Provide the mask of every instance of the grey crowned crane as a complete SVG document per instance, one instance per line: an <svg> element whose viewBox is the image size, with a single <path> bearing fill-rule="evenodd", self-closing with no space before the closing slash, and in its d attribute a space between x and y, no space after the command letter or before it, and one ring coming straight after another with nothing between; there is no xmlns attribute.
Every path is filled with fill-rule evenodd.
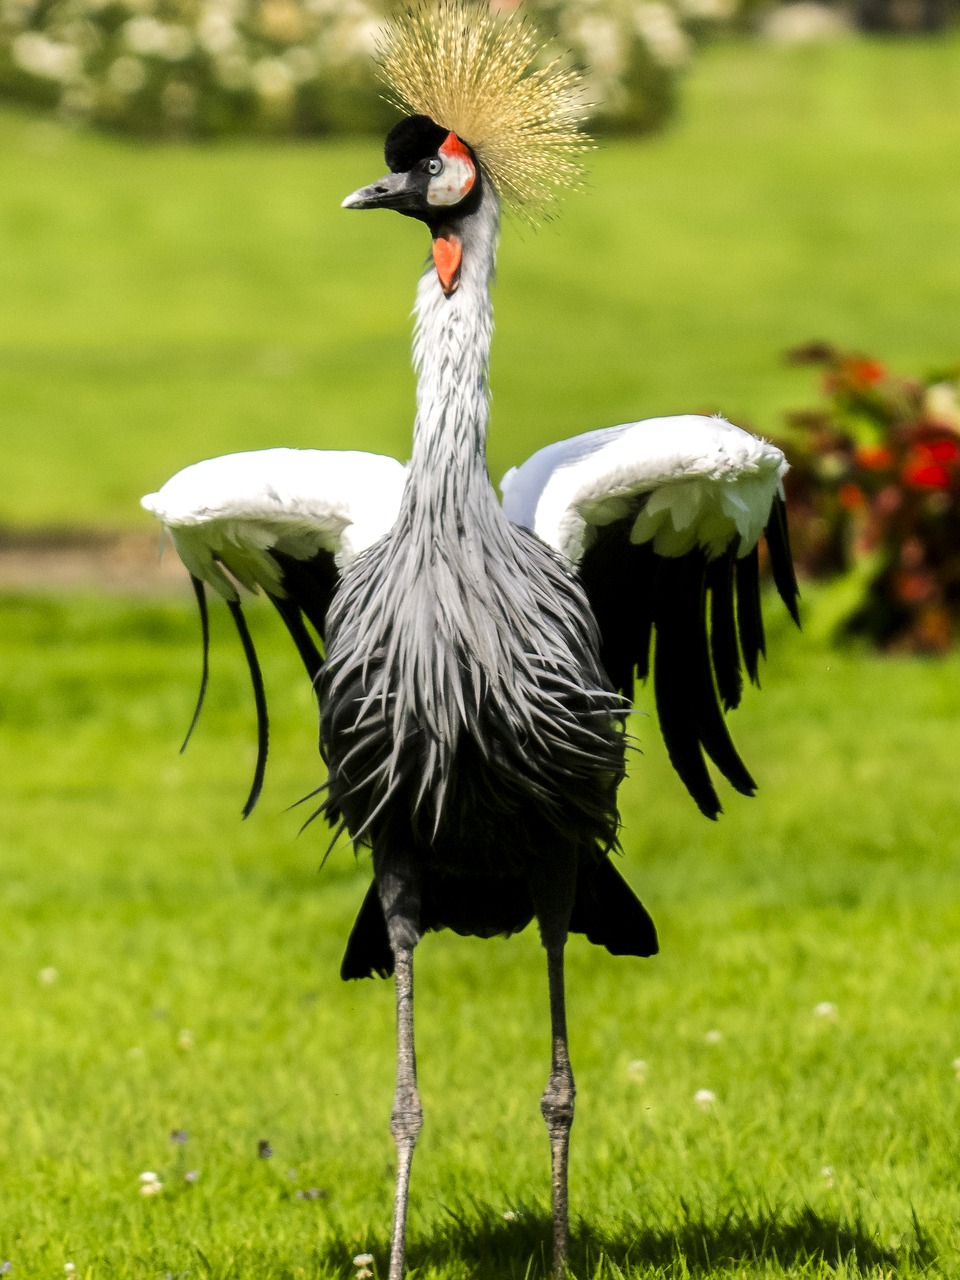
<svg viewBox="0 0 960 1280"><path fill-rule="evenodd" d="M786 467L781 451L722 419L687 415L618 425L547 446L505 477L500 504L485 467L491 299L501 197L535 219L577 175L576 76L555 66L533 71L537 40L523 21L495 18L477 0L441 0L404 15L385 37L380 67L405 115L386 137L387 176L344 199L347 209L393 209L427 225L433 254L417 288L415 346L417 406L410 463L365 453L279 449L214 458L188 467L143 501L169 531L198 593L206 652L205 583L227 601L251 667L261 747L246 814L259 794L266 756L267 722L263 685L237 588L264 591L283 618L317 692L327 783L321 812L371 851L374 876L345 948L343 978L396 975L397 1075L391 1126L399 1152L389 1280L403 1275L409 1167L422 1118L414 1053L413 953L424 931L446 928L481 937L513 934L536 918L547 959L553 1060L541 1103L552 1152L554 1267L562 1274L568 1259L567 1153L575 1100L565 1018L564 947L570 930L618 955L652 956L658 945L653 921L613 864L618 828L617 790L625 769L624 721L636 680L652 674L659 722L673 765L703 813L715 818L721 809L706 758L743 794L755 787L728 734L723 713L740 702L744 671L754 681L764 646L757 545L765 533L775 585L795 619L796 599L781 484Z"/></svg>

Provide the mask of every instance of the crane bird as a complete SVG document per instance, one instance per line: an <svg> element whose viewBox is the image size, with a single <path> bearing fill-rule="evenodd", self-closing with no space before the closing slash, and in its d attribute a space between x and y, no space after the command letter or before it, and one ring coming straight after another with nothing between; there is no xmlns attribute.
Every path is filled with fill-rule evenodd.
<svg viewBox="0 0 960 1280"><path fill-rule="evenodd" d="M383 39L380 68L404 114L385 139L386 176L346 197L345 209L392 209L427 225L433 251L418 286L414 348L418 404L410 463L360 452L272 449L199 461L143 501L168 529L196 588L205 643L199 711L207 676L208 627L205 583L227 601L249 663L258 715L259 752L245 816L259 796L267 753L267 717L263 683L237 588L262 589L276 607L315 685L328 780L321 812L372 853L374 877L348 938L342 977L396 976L397 1070L391 1129L399 1152L389 1277L401 1280L411 1160L422 1119L414 1052L413 953L423 932L445 928L480 937L513 934L536 918L547 960L552 1055L541 1107L552 1148L553 1264L560 1275L568 1261L567 1158L575 1095L565 1017L564 946L571 930L617 955L652 956L658 947L653 921L611 861L618 833L617 790L624 773L624 720L635 680L652 672L658 718L672 764L704 814L715 818L721 808L706 756L738 791L752 795L754 783L730 739L722 713L740 701L744 671L755 681L763 644L757 544L765 532L776 587L795 619L797 598L784 513L781 451L720 418L685 415L617 425L547 446L506 476L500 505L485 467L491 299L501 197L535 220L578 175L576 76L558 65L530 70L539 45L524 21L495 18L479 0L441 0L406 13Z"/></svg>

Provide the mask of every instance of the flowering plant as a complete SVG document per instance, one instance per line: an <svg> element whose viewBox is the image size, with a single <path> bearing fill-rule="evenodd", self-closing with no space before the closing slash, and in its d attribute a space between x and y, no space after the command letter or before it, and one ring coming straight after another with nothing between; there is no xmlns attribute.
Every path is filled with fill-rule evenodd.
<svg viewBox="0 0 960 1280"><path fill-rule="evenodd" d="M846 574L859 585L856 593L839 622L843 633L862 636L881 649L917 652L943 652L952 644L960 624L960 367L919 380L895 375L882 362L817 343L789 352L790 361L821 366L825 407L788 416L792 441L784 445L791 463L787 484L798 567L812 577L828 578Z"/></svg>
<svg viewBox="0 0 960 1280"><path fill-rule="evenodd" d="M208 137L241 132L273 133L384 132L396 115L383 102L372 56L380 29L395 0L0 0L0 96L54 107L64 117L141 134ZM544 37L543 61L568 53L586 72L585 97L594 127L639 131L659 127L674 109L676 80L691 50L682 15L663 0L527 0ZM684 0L698 22L728 0ZM488 0L492 8L515 9L520 0Z"/></svg>
<svg viewBox="0 0 960 1280"><path fill-rule="evenodd" d="M381 15L367 0L133 0L0 0L0 94L56 107L61 116L76 122L88 121L141 134L212 136L244 131L318 133L341 127L384 129L393 117L380 98L371 56Z"/></svg>

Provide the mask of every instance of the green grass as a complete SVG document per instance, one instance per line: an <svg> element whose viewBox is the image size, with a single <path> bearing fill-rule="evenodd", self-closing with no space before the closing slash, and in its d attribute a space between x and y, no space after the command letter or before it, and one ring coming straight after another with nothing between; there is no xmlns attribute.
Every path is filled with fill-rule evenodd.
<svg viewBox="0 0 960 1280"><path fill-rule="evenodd" d="M383 1273L391 1193L392 985L339 983L338 958L370 870L340 846L318 874L326 835L284 808L318 781L310 695L272 616L254 611L275 717L271 774L261 808L244 824L238 818L252 760L253 728L244 668L223 611L216 612L212 701L186 758L176 756L198 664L195 622L187 605L23 598L0 609L0 931L0 1185L0 1254L25 1278L58 1275L69 1260L87 1277L212 1276L233 1280L349 1276L353 1254L371 1248ZM570 945L570 1012L579 1097L571 1171L578 1277L960 1275L960 1088L952 1063L960 1051L960 839L949 772L960 714L960 663L870 662L821 649L775 626L764 688L735 716L735 736L763 784L753 802L725 792L727 815L710 825L683 796L647 717L633 726L643 750L623 791L625 870L657 917L664 951L655 961L618 960L576 938ZM415 1164L410 1260L417 1276L489 1280L542 1275L548 1190L547 1145L538 1109L548 1054L544 963L533 931L506 942L428 936L418 953L418 1034L426 1124ZM143 1200L136 1179L147 1168L164 1178L163 1195ZM716 1092L710 1113L693 1104L697 1089ZM836 1022L814 1016L819 1001L836 1003ZM184 1148L168 1141L173 1128L190 1132ZM257 1159L261 1137L276 1154Z"/></svg>
<svg viewBox="0 0 960 1280"><path fill-rule="evenodd" d="M568 200L561 221L534 236L506 227L498 286L491 469L496 476L542 443L589 428L657 413L716 407L767 432L777 427L783 409L810 399L809 373L779 367L782 348L818 335L866 348L910 371L955 361L960 350L960 190L954 176L960 143L960 40L858 43L789 51L735 44L709 50L688 80L681 123L653 143L606 145L590 159L590 190ZM136 499L188 461L222 451L276 445L370 448L407 456L412 412L408 315L426 246L423 229L399 217L346 215L338 206L344 194L381 173L382 159L373 143L206 148L142 147L94 136L65 134L5 108L0 115L0 406L6 440L0 519L24 524L58 521L132 525L140 518Z"/></svg>
<svg viewBox="0 0 960 1280"><path fill-rule="evenodd" d="M69 1260L82 1278L211 1277L223 1280L348 1277L353 1254L371 1248L383 1276L391 1194L392 995L389 983L340 984L338 958L370 871L339 846L318 873L327 836L284 808L319 781L310 693L274 620L256 613L274 712L272 772L257 814L238 820L254 756L246 672L218 611L210 707L186 758L176 756L199 666L195 622L185 601L138 603L93 598L0 600L0 1254L17 1278L59 1276ZM775 627L764 689L735 716L735 735L763 787L753 802L729 794L720 824L704 822L671 773L649 717L634 724L642 749L623 792L625 868L659 921L664 953L652 962L616 960L576 939L569 948L572 1046L580 1093L571 1167L577 1277L958 1276L960 1250L960 827L951 775L960 716L960 658L933 665L838 654ZM549 439L640 414L714 406L769 430L784 407L807 399L807 374L778 367L780 348L818 334L867 348L909 369L951 361L960 347L959 45L956 40L777 51L738 46L711 49L690 80L680 127L652 144L606 146L591 162L591 189L537 237L506 229L497 297L493 473ZM408 312L424 234L404 220L341 214L339 197L381 171L374 146L138 150L100 137L60 134L7 110L0 114L0 405L5 440L2 520L134 524L137 496L199 455L280 444L409 450ZM546 980L537 938L532 932L506 942L429 937L418 952L418 1032L426 1125L415 1163L410 1262L419 1278L498 1280L543 1275L548 1185L546 1140L537 1104L547 1073ZM165 1179L160 1197L141 1198L137 1178L147 1168ZM693 1104L700 1088L717 1094L711 1112ZM835 1022L813 1015L822 1000L837 1004Z"/></svg>

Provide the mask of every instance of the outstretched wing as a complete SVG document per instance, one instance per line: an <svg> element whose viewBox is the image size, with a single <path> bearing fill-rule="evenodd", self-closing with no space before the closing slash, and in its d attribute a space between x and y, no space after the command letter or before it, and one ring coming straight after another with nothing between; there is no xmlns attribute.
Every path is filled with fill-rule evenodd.
<svg viewBox="0 0 960 1280"><path fill-rule="evenodd" d="M533 531L577 569L599 625L602 660L615 687L631 698L635 675L644 680L652 667L658 717L671 762L703 813L715 818L721 807L704 758L708 756L737 790L751 795L756 787L730 738L722 713L740 704L744 669L755 684L765 644L760 592L758 542L765 533L774 582L790 614L798 623L797 588L790 551L781 481L788 466L780 449L721 419L688 415L642 421L588 433L544 448L503 479L504 510L514 522Z"/></svg>
<svg viewBox="0 0 960 1280"><path fill-rule="evenodd" d="M323 642L328 608L341 573L365 550L387 533L396 519L406 475L403 465L391 457L351 451L325 451L278 448L223 456L194 464L177 473L156 493L143 498L142 505L161 520L191 576L200 611L203 641L203 670L197 707L186 739L191 735L201 709L207 681L208 630L205 585L209 585L224 598L235 622L251 673L258 718L258 755L253 784L243 812L245 817L256 803L262 784L267 753L268 725L263 683L255 650L244 619L238 586L266 593L279 612L313 681L323 662L314 633Z"/></svg>

